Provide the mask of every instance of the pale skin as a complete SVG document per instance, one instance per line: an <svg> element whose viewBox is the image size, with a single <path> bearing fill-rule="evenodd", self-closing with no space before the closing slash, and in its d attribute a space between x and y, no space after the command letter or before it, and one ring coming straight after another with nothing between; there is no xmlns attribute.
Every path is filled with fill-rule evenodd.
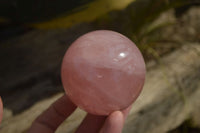
<svg viewBox="0 0 200 133"><path fill-rule="evenodd" d="M0 123L1 125L1 121L3 116L3 104L0 96Z"/></svg>
<svg viewBox="0 0 200 133"><path fill-rule="evenodd" d="M54 133L59 126L66 118L72 114L77 107L71 102L67 96L68 95L64 95L55 102L34 121L28 133ZM126 118L130 109L130 107L128 107L128 108L122 111L115 111L108 116L100 116L89 114L86 116L78 128L75 133L121 133Z"/></svg>
<svg viewBox="0 0 200 133"><path fill-rule="evenodd" d="M46 110L40 115L39 115L36 119L32 124L32 125L28 131L28 133L54 133L61 123L74 112L77 107L71 102L67 96L68 95L64 95L56 101ZM100 116L89 114L86 115L86 116L78 128L75 133L121 133L123 128L124 123L127 116L131 107L128 107L128 108L122 111L115 111L108 116ZM0 111L1 113L3 109L3 107L1 106ZM2 103L0 99L0 106ZM2 116L2 114L0 114L0 119Z"/></svg>

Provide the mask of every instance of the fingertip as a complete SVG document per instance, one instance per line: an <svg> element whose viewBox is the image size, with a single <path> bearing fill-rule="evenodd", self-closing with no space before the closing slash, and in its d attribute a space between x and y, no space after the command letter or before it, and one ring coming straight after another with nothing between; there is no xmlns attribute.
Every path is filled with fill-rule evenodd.
<svg viewBox="0 0 200 133"><path fill-rule="evenodd" d="M112 124L114 122L122 121L124 116L122 112L120 111L114 111L114 112L110 114L109 119L110 123Z"/></svg>
<svg viewBox="0 0 200 133"><path fill-rule="evenodd" d="M0 123L1 123L3 115L3 104L0 96Z"/></svg>
<svg viewBox="0 0 200 133"><path fill-rule="evenodd" d="M120 111L114 111L116 112L111 113L106 120L100 132L101 133L121 133L123 128L124 122L124 116L122 112Z"/></svg>

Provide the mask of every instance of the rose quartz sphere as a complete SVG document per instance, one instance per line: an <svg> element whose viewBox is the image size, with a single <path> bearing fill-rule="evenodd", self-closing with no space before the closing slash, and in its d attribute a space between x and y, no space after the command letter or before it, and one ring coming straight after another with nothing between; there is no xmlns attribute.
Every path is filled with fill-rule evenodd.
<svg viewBox="0 0 200 133"><path fill-rule="evenodd" d="M1 121L3 116L3 106L2 101L0 96L0 123L1 125Z"/></svg>
<svg viewBox="0 0 200 133"><path fill-rule="evenodd" d="M113 31L103 30L96 31L90 32L80 37L74 42L72 44L65 54L62 64L61 76L63 85L67 95L77 106L92 114L99 115L107 115L112 112L117 110L121 110L127 108L130 104L136 100L142 89L144 83L145 77L145 63L141 53L134 43L122 34Z"/></svg>

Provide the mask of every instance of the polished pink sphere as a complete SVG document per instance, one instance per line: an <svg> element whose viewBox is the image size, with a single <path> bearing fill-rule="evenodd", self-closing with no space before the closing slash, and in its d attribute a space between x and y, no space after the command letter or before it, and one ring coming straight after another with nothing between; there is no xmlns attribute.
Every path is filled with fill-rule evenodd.
<svg viewBox="0 0 200 133"><path fill-rule="evenodd" d="M145 78L145 63L141 53L134 43L122 34L113 31L103 30L96 31L90 32L80 37L70 46L65 55L62 64L62 68L61 72L62 82L66 93L73 103L74 103L79 107L92 114L101 115L107 115L114 111L119 110L125 109L133 102L134 102L139 95L143 87Z"/></svg>

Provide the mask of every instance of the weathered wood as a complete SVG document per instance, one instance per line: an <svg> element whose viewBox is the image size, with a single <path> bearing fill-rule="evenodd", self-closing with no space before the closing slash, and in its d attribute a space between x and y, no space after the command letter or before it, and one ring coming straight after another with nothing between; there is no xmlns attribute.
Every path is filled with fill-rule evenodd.
<svg viewBox="0 0 200 133"><path fill-rule="evenodd" d="M167 56L163 58L160 63L151 62L147 64L148 68L144 90L143 90L141 95L136 102L135 102L128 118L123 132L126 133L158 133L156 132L163 133L172 129L176 127L180 124L185 120L191 117L193 113L200 109L200 101L198 100L200 96L200 44L185 44L182 48ZM4 133L20 133L25 132L35 118L55 100L63 94L59 94L44 100L36 104L29 109L21 113L9 118L3 120L0 131ZM70 118L66 120L58 130L57 133L70 133L74 131L81 121L85 114L82 110L77 110Z"/></svg>
<svg viewBox="0 0 200 133"><path fill-rule="evenodd" d="M124 132L145 133L162 133L166 132L176 127L191 116L194 111L199 110L198 106L200 105L200 102L197 102L199 98L200 94L200 64L199 60L200 56L200 45L189 45L185 46L180 50L175 52L162 60L161 64L156 67L148 72L147 77L147 81L143 92L141 96L138 100L133 109L125 127Z"/></svg>

